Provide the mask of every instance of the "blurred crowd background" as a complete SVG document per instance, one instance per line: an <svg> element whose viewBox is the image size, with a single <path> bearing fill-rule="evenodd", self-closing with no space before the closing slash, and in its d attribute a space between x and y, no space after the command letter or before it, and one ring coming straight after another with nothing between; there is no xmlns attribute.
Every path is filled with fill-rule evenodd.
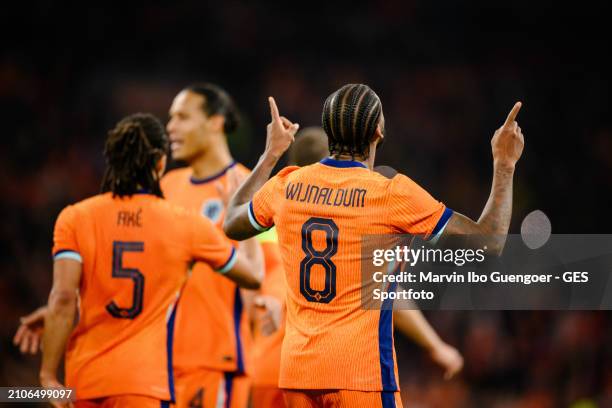
<svg viewBox="0 0 612 408"><path fill-rule="evenodd" d="M191 82L207 81L219 84L233 96L242 113L242 125L228 140L236 160L253 167L263 148L268 112L266 96L275 95L282 114L304 126L319 125L322 102L333 91L349 81L369 84L382 98L387 124L387 139L376 159L407 174L452 208L477 219L488 196L492 169L490 138L517 99L524 103L518 119L527 143L516 174L514 215L511 232L518 232L522 218L531 211L539 208L551 218L553 233L611 233L609 193L612 183L612 103L607 14L586 4L566 6L551 2L485 2L372 1L367 3L315 2L230 2L133 2L64 5L47 1L8 5L0 15L3 43L0 53L0 109L4 131L0 140L0 233L0 386L37 384L38 357L22 357L10 343L20 316L45 303L51 281L51 242L54 219L65 205L97 193L103 168L102 149L107 130L124 115L137 111L151 111L165 120L173 96ZM581 408L612 407L612 312L520 311L447 311L426 313L437 330L465 355L465 370L459 378L446 383L424 353L400 335L396 336L402 392L406 406L414 407Z"/></svg>

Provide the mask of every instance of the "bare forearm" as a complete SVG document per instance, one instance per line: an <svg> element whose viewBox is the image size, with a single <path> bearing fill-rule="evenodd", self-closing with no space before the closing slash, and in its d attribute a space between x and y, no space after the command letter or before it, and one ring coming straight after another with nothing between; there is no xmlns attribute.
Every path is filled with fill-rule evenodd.
<svg viewBox="0 0 612 408"><path fill-rule="evenodd" d="M261 188L270 177L271 173L278 161L278 159L266 153L264 153L260 158L256 166L244 182L238 189L229 202L228 211L237 206L248 203L256 192Z"/></svg>
<svg viewBox="0 0 612 408"><path fill-rule="evenodd" d="M500 255L504 247L512 215L513 183L514 167L504 166L495 164L494 168L491 192L480 217L476 222L458 213L454 214L447 226L445 232L446 238L441 242L446 246L453 246L486 247L489 254ZM464 240L456 236L467 236Z"/></svg>
<svg viewBox="0 0 612 408"><path fill-rule="evenodd" d="M522 106L522 102L516 102L502 126L496 130L491 141L494 169L491 193L479 220L475 222L460 214L456 213L451 217L445 229L444 236L461 236L472 235L468 240L471 246L486 246L487 252L496 255L501 254L506 240L512 212L513 180L515 166L522 154L524 143L524 137L521 129L515 119Z"/></svg>
<svg viewBox="0 0 612 408"><path fill-rule="evenodd" d="M260 244L256 238L251 238L244 241L240 242L240 248L244 253L246 257L252 266L253 273L259 282L263 281L265 272L264 269L264 258L262 249Z"/></svg>
<svg viewBox="0 0 612 408"><path fill-rule="evenodd" d="M40 374L41 378L46 377L55 377L64 354L68 339L72 331L76 310L77 294L57 293L52 291L49 298L48 309L45 319L45 331L43 337L43 356Z"/></svg>
<svg viewBox="0 0 612 408"><path fill-rule="evenodd" d="M499 235L507 235L512 213L513 183L514 168L510 168L494 165L494 171L491 192L487 202L477 223L482 227L482 231L488 234Z"/></svg>
<svg viewBox="0 0 612 408"><path fill-rule="evenodd" d="M439 336L427 321L420 310L398 310L394 312L394 322L397 329L416 343L423 348L427 350L431 350L438 346L442 342Z"/></svg>

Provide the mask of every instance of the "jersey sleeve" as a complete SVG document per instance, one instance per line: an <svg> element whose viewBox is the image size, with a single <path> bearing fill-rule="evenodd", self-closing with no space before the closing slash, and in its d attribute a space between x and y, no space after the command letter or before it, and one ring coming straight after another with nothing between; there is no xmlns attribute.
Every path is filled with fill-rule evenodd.
<svg viewBox="0 0 612 408"><path fill-rule="evenodd" d="M283 169L276 175L270 179L254 194L253 198L249 204L248 213L251 225L258 231L265 231L275 225L273 220L277 206L281 199L283 187L285 183L286 176L293 171L300 167L295 166L290 166Z"/></svg>
<svg viewBox="0 0 612 408"><path fill-rule="evenodd" d="M212 268L221 273L225 273L231 270L236 260L237 255L236 250L229 239L223 234L221 230L217 227L208 219L194 213L189 222L192 227L192 256L195 261L205 262L209 264Z"/></svg>
<svg viewBox="0 0 612 408"><path fill-rule="evenodd" d="M57 219L55 225L53 237L53 246L52 253L54 260L65 259L72 259L82 263L82 256L79 249L76 232L77 224L77 212L74 206L68 206L62 210Z"/></svg>
<svg viewBox="0 0 612 408"><path fill-rule="evenodd" d="M389 210L390 224L399 231L416 235L423 235L427 240L439 236L444 229L453 212L442 203L436 200L425 190L412 180L404 175L399 174L391 180L389 202Z"/></svg>

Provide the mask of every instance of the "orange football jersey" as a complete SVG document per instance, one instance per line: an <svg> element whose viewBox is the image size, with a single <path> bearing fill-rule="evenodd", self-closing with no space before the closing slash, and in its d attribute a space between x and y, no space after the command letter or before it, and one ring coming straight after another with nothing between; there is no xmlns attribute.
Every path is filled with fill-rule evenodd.
<svg viewBox="0 0 612 408"><path fill-rule="evenodd" d="M392 310L366 310L362 307L361 240L364 235L403 233L430 235L444 227L452 212L405 175L397 175L391 179L369 170L363 163L326 158L319 163L304 167L287 167L272 178L255 194L249 206L249 219L256 229L261 230L276 225L286 278L287 324L282 349L279 386L291 389L343 389L365 391L397 391L398 385L392 329Z"/></svg>
<svg viewBox="0 0 612 408"><path fill-rule="evenodd" d="M189 372L194 369L203 368L228 372L244 373L246 369L250 347L252 342L247 315L244 310L239 287L227 278L211 272L210 266L205 263L197 263L181 294L181 300L177 311L174 356L175 370L179 373ZM218 174L204 179L193 178L192 169L188 167L171 171L162 178L161 187L166 199L189 210L193 210L221 227L224 218L225 210L218 188L225 188L228 182L227 171L232 167L244 174L248 174L248 169L238 163L233 163ZM193 316L198 316L194 321Z"/></svg>
<svg viewBox="0 0 612 408"><path fill-rule="evenodd" d="M87 399L126 394L135 394L166 400L173 398L171 349L174 318L174 306L180 288L186 279L189 266L195 261L205 262L215 269L230 270L236 253L233 247L210 221L171 204L165 200L150 194L139 194L124 198L114 197L106 192L65 208L59 216L55 225L53 254L55 259L73 259L82 263L82 275L80 287L79 320L70 338L66 354L66 385L76 389L76 399Z"/></svg>

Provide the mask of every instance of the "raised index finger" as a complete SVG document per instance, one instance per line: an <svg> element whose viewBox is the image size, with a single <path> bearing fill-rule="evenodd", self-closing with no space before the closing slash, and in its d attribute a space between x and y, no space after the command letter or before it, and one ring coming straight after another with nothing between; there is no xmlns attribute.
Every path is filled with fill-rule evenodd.
<svg viewBox="0 0 612 408"><path fill-rule="evenodd" d="M277 106L273 97L270 96L268 99L269 100L271 116L273 121L279 122L281 121L279 111Z"/></svg>
<svg viewBox="0 0 612 408"><path fill-rule="evenodd" d="M509 114L504 124L504 125L508 125L512 123L516 118L522 106L522 102L516 102Z"/></svg>

